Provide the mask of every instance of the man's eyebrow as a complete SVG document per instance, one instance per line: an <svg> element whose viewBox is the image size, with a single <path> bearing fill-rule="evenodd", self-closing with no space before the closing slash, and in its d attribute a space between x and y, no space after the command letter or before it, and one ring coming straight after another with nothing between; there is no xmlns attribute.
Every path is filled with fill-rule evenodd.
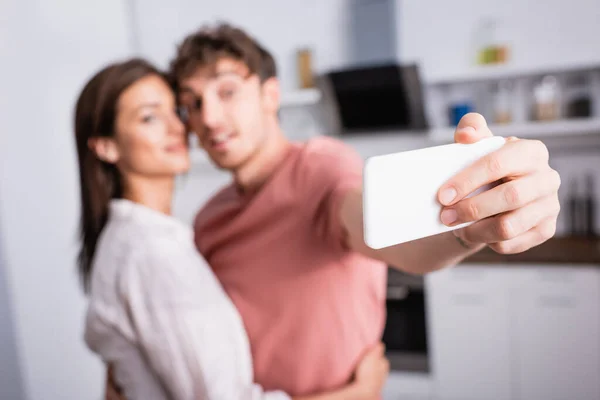
<svg viewBox="0 0 600 400"><path fill-rule="evenodd" d="M211 79L213 79L230 76L239 77L237 78L245 79L245 77L237 71L235 70L226 70L215 73ZM199 98L202 97L194 91L194 89L189 86L181 86L178 90L178 94L185 94L189 93Z"/></svg>
<svg viewBox="0 0 600 400"><path fill-rule="evenodd" d="M244 76L238 72L234 70L226 70L215 73L215 77L217 78L225 76L234 76L242 78L244 78Z"/></svg>

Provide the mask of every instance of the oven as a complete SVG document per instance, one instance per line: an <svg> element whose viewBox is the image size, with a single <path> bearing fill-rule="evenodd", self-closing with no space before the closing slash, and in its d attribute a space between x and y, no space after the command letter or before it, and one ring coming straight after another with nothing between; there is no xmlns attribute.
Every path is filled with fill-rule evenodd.
<svg viewBox="0 0 600 400"><path fill-rule="evenodd" d="M395 371L402 371L428 373L430 367L427 336L427 322L424 277L405 274L393 268L388 268L388 274L387 297L386 302L387 314L385 327L383 335L383 341L386 346L386 355L390 361L391 369Z"/></svg>

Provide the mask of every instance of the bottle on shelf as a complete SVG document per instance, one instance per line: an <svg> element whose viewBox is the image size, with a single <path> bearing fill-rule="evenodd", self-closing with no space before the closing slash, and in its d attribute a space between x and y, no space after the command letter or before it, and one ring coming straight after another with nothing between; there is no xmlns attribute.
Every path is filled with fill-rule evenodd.
<svg viewBox="0 0 600 400"><path fill-rule="evenodd" d="M597 237L597 233L595 228L596 220L596 213L595 186L594 178L592 173L588 172L585 177L586 187L586 194L583 200L584 205L585 226L585 236L589 238L593 238Z"/></svg>
<svg viewBox="0 0 600 400"><path fill-rule="evenodd" d="M312 55L311 49L307 48L302 48L297 51L297 61L298 77L300 85L300 88L304 89L313 88L315 85L313 74Z"/></svg>
<svg viewBox="0 0 600 400"><path fill-rule="evenodd" d="M570 188L567 201L567 211L566 216L569 228L569 235L573 237L581 237L584 233L584 228L582 216L582 204L579 191L579 187L577 179L573 177L570 183Z"/></svg>

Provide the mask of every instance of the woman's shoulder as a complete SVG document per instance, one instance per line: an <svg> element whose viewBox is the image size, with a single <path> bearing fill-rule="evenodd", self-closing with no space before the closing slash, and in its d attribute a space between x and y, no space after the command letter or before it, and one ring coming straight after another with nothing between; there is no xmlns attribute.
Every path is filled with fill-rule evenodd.
<svg viewBox="0 0 600 400"><path fill-rule="evenodd" d="M95 287L103 291L107 290L107 286L114 286L122 278L136 269L140 264L159 257L173 248L173 238L158 231L151 229L135 221L119 218L109 218L98 240L94 257L91 280L93 294Z"/></svg>

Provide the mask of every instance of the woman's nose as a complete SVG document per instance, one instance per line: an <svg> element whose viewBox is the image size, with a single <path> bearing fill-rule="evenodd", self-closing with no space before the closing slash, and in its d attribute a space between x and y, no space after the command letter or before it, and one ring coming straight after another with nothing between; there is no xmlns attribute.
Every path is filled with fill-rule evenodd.
<svg viewBox="0 0 600 400"><path fill-rule="evenodd" d="M185 124L184 124L176 113L174 113L169 119L169 132L173 134L181 135L185 134L186 130Z"/></svg>

